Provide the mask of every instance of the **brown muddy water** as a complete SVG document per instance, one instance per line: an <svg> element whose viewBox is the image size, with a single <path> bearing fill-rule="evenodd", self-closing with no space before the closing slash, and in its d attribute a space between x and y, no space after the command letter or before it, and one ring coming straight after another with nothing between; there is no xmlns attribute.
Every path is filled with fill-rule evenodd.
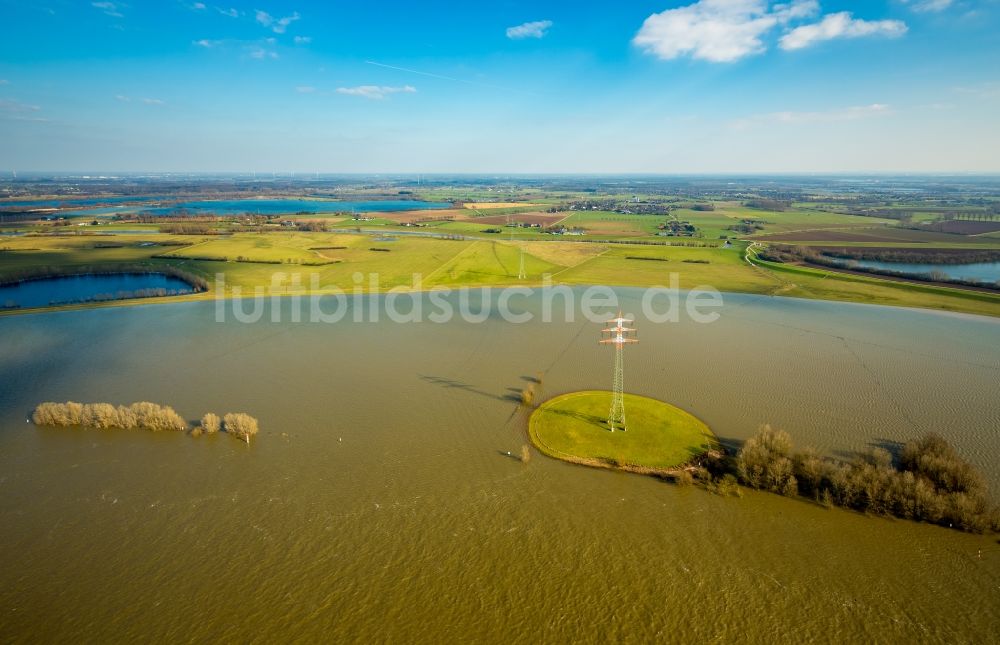
<svg viewBox="0 0 1000 645"><path fill-rule="evenodd" d="M510 324L494 317L484 323L216 323L211 302L16 316L0 320L0 642L228 641L531 642L767 641L990 642L1000 633L1000 546L995 539L910 522L880 519L755 492L733 500L636 476L574 466L535 455L527 465L505 456L525 443L525 417L509 396L544 372L542 399L572 390L609 387L611 356L596 344L599 326L589 322ZM984 318L866 306L727 294L721 319L713 324L639 322L641 345L626 351L626 389L679 405L707 422L724 441L739 442L764 421L788 430L797 441L842 456L876 442L902 441L928 431L940 432L987 473L996 496L1000 489L1000 322ZM246 411L260 418L262 431L251 447L225 436L37 428L24 421L37 401L165 402L193 420L205 412ZM635 291L622 290L626 311L638 311Z"/></svg>

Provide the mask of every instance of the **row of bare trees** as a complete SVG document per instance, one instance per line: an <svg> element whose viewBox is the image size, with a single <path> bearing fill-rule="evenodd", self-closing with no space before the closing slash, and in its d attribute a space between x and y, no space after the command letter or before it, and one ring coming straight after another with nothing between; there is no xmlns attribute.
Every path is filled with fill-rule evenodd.
<svg viewBox="0 0 1000 645"><path fill-rule="evenodd" d="M80 403L71 401L62 403L52 402L40 403L33 412L32 421L38 426L83 427L102 429L143 429L155 431L183 431L188 429L188 424L173 408L148 402L138 402L127 405L115 405L108 403ZM246 413L227 413L222 418L210 413L203 416L199 425L192 430L192 435L199 436L203 433L225 432L248 443L259 430L258 420Z"/></svg>
<svg viewBox="0 0 1000 645"><path fill-rule="evenodd" d="M799 495L810 497L826 505L836 505L878 515L888 515L933 523L972 532L1000 531L1000 510L989 499L986 481L982 474L962 458L946 440L933 433L905 444L895 458L884 448L875 448L848 462L823 457L810 448L796 454L792 449L792 440L789 433L764 426L746 442L736 457L736 469L740 482L746 486L790 496Z"/></svg>

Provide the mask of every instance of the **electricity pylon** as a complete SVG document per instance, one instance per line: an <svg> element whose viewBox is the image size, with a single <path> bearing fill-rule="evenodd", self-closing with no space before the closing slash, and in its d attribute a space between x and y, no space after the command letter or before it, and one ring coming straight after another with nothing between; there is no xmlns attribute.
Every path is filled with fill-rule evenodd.
<svg viewBox="0 0 1000 645"><path fill-rule="evenodd" d="M627 344L634 344L640 341L630 334L635 334L636 329L627 327L624 324L634 322L623 317L620 310L617 318L611 320L608 327L602 330L602 334L611 334L608 338L600 340L599 344L609 344L614 346L615 358L613 380L613 396L608 419L609 428L613 432L620 426L622 431L627 431L625 415L623 392L623 347Z"/></svg>
<svg viewBox="0 0 1000 645"><path fill-rule="evenodd" d="M523 245L519 245L520 253L520 264L518 278L520 280L526 279L525 261L525 257ZM510 213L507 214L507 227L510 228L510 242L513 246L514 240L513 229L517 225L512 226Z"/></svg>

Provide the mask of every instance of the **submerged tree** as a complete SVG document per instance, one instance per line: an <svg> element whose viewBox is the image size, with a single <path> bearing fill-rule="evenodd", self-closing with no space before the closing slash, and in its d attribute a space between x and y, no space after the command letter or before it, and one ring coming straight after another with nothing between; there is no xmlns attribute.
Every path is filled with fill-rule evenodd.
<svg viewBox="0 0 1000 645"><path fill-rule="evenodd" d="M782 494L791 495L797 493L797 483L793 473L793 466L791 458L792 441L788 433L781 430L774 430L767 424L760 428L755 436L746 441L737 458L737 469L740 479L749 486Z"/></svg>
<svg viewBox="0 0 1000 645"><path fill-rule="evenodd" d="M217 433L221 428L221 421L217 414L211 413L207 413L201 418L200 425L204 432L209 433Z"/></svg>
<svg viewBox="0 0 1000 645"><path fill-rule="evenodd" d="M128 429L142 428L156 431L165 430L185 430L188 424L170 407L147 402L134 403L128 406L114 406L108 403L98 403L82 404L75 402L56 403L46 402L37 406L32 416L33 423L40 426L78 426L105 429L111 428Z"/></svg>
<svg viewBox="0 0 1000 645"><path fill-rule="evenodd" d="M155 431L182 431L188 429L188 424L173 408L149 402L141 402L117 406L107 403L97 403L83 404L75 402L46 402L38 405L33 412L32 421L39 426L86 427L102 429L143 429ZM208 413L202 417L200 425L191 434L198 437L202 432L214 433L222 429L249 443L250 438L258 432L258 421L245 413L227 413L223 420L213 413Z"/></svg>
<svg viewBox="0 0 1000 645"><path fill-rule="evenodd" d="M253 417L244 413L227 413L223 419L223 426L226 432L231 434L245 441L249 444L251 437L257 434L259 428L257 420Z"/></svg>
<svg viewBox="0 0 1000 645"><path fill-rule="evenodd" d="M988 497L986 479L973 466L960 457L951 445L939 435L931 434L906 444L901 451L898 465L893 463L892 455L883 448L874 448L859 454L853 461L845 462L822 457L810 448L793 456L791 439L787 433L764 426L742 448L736 458L737 471L742 484L787 495L800 494L811 497L826 506L836 505L878 515L887 515L939 524L968 531L980 532L1000 529L1000 512Z"/></svg>

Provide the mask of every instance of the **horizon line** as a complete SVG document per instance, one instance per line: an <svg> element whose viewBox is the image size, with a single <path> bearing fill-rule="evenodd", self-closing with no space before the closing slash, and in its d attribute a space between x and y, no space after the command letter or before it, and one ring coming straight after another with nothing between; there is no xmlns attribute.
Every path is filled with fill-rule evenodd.
<svg viewBox="0 0 1000 645"><path fill-rule="evenodd" d="M480 177L484 176L557 177L577 176L582 177L702 177L708 176L725 177L748 176L759 177L792 176L812 177L837 176L1000 176L1000 169L992 170L841 170L819 171L741 171L737 170L676 172L662 171L447 171L331 171L317 170L275 171L269 170L247 171L219 170L149 170L95 169L15 170L11 169L0 174L47 175L69 174L76 175L164 175L175 174L198 175L222 175L235 177L284 178L295 178L300 175L304 178L317 175L336 176L411 176L415 177L452 176ZM20 180L20 177L8 177L0 181Z"/></svg>

